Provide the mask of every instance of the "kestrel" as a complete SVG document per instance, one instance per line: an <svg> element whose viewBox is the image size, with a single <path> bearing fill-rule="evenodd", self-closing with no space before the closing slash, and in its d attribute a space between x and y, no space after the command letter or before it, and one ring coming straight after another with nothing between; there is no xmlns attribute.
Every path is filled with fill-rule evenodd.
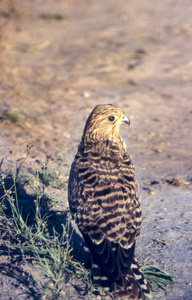
<svg viewBox="0 0 192 300"><path fill-rule="evenodd" d="M111 293L115 297L127 297L127 299L142 299L143 295L150 293L150 288L139 267L134 254L136 238L140 234L141 220L141 201L138 183L136 178L133 164L124 142L119 132L120 125L124 123L129 125L130 121L119 107L110 104L106 105L99 105L94 108L87 120L79 147L71 168L69 179L68 194L69 204L71 212L86 243L92 255L92 273L94 283L102 286L104 291Z"/></svg>

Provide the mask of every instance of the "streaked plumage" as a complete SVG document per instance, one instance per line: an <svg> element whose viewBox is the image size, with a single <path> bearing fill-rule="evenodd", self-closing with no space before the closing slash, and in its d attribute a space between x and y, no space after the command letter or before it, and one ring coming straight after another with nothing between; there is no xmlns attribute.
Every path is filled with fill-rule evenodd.
<svg viewBox="0 0 192 300"><path fill-rule="evenodd" d="M119 130L120 124L125 123L129 124L129 120L120 108L112 105L98 105L94 109L87 120L81 141L70 172L68 193L70 209L89 249L92 255L92 271L94 282L102 286L105 291L109 291L115 296L120 297L127 296L127 299L142 299L143 293L149 294L150 288L139 269L138 264L134 256L135 243L136 237L140 234L141 220L141 205L139 188L135 175L134 167L123 140L120 135Z"/></svg>

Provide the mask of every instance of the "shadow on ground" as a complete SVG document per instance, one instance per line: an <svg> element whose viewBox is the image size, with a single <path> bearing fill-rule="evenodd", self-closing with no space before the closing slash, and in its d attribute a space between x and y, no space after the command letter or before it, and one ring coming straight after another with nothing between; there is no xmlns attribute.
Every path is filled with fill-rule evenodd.
<svg viewBox="0 0 192 300"><path fill-rule="evenodd" d="M36 217L37 211L37 195L28 193L25 187L27 182L16 181L12 175L8 175L0 182L0 199L2 207L0 219L1 218L0 232L1 240L0 251L1 255L0 264L0 274L5 275L8 280L11 278L13 279L12 288L19 288L24 291L18 295L20 299L39 299L42 295L39 284L39 280L41 281L43 275L40 268L36 265L34 253L31 251L24 251L26 242L24 237L16 233L18 231L13 231L13 226L18 226L14 221L14 211L11 207L11 201L7 198L12 197L15 201L15 207L17 208L21 218L26 224L30 228L36 233L38 226L38 218ZM80 262L86 263L86 267L90 267L89 263L90 259L88 253L82 246L82 238L73 228L71 222L69 219L69 211L58 212L51 210L51 199L44 194L41 195L38 208L39 210L39 218L46 221L46 230L49 234L51 239L55 234L61 237L63 230L63 225L68 227L68 233L70 237L70 244L73 249L72 254L75 259ZM5 291L6 280L0 284L2 284ZM73 286L77 290L78 286ZM22 294L24 298L21 297Z"/></svg>

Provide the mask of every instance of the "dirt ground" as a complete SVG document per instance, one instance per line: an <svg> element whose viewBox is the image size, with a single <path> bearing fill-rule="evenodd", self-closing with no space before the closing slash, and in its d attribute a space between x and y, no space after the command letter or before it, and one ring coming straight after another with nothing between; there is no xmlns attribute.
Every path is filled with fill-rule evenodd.
<svg viewBox="0 0 192 300"><path fill-rule="evenodd" d="M142 193L143 219L142 232L137 244L137 255L140 260L164 268L171 273L179 277L175 288L168 292L161 291L152 299L183 300L192 300L192 183L192 19L192 2L188 0L164 0L160 1L146 0L93 1L89 0L76 1L44 0L27 1L21 0L0 0L0 159L4 157L3 170L6 174L13 170L26 154L26 145L33 145L24 167L29 172L34 172L45 164L49 166L50 170L57 171L66 179L83 130L85 120L95 105L103 103L110 103L120 106L131 119L131 127L122 127L122 133L134 162ZM19 281L19 268L17 276L11 276L11 272L0 274L0 299L29 299L23 293L29 288ZM55 209L62 211L68 204L66 190L47 189L47 193L59 201ZM68 284L65 288L68 296L73 286ZM39 270L28 267L37 278ZM16 116L16 121L12 120L10 116ZM74 300L79 297L73 294Z"/></svg>

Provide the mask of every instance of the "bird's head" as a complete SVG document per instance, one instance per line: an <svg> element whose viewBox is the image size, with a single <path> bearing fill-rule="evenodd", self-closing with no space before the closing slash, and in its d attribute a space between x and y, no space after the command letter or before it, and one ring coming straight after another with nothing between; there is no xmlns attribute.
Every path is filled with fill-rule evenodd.
<svg viewBox="0 0 192 300"><path fill-rule="evenodd" d="M126 124L130 125L130 121L128 117L126 117L122 110L119 107L109 104L105 105L99 105L95 107L89 116L86 123L83 136L84 138L87 136L92 137L95 139L106 139L115 141L119 139L120 138L119 127L122 123L126 123Z"/></svg>

